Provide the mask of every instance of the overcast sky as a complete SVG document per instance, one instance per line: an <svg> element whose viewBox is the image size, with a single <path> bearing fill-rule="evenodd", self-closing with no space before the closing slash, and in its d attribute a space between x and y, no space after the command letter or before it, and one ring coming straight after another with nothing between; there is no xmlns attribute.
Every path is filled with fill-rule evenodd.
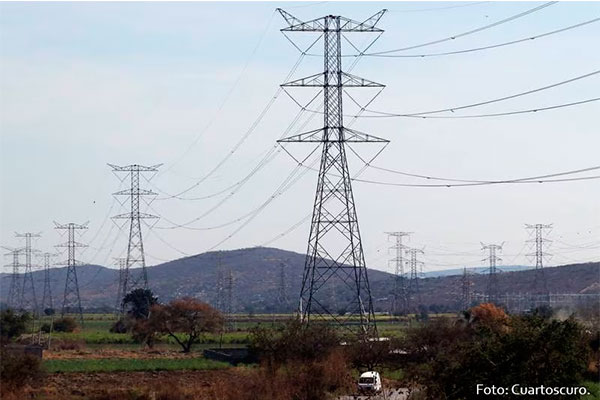
<svg viewBox="0 0 600 400"><path fill-rule="evenodd" d="M385 7L390 10L379 23L385 32L370 50L381 51L412 46L463 33L525 11L543 3L376 2L244 3L0 3L0 49L1 209L0 244L15 247L20 245L13 232L42 232L34 246L45 252L64 240L53 228L53 221L89 223L89 229L80 241L91 245L80 257L81 261L111 266L114 257L125 255L128 227L116 226L108 217L129 211L110 194L125 187L106 164L163 164L150 183L142 179L142 187L174 195L193 185L224 158L252 126L300 55L279 30L286 24L274 10L280 6L304 21L333 13L361 21ZM600 180L577 182L441 188L400 187L354 182L354 192L368 266L389 271L386 231L414 231L408 245L425 247L425 270L482 265L481 243L504 243L503 264L529 264L525 223L553 223L550 265L600 259ZM245 178L293 122L300 109L289 97L281 93L257 127L222 166L182 197L201 197L223 192L203 200L166 199L163 193L143 211L161 216L152 230L144 228L148 265L213 249L232 249L266 244L303 253L307 247L308 221L274 242L268 242L311 213L317 175L313 170L304 171L298 180L243 226L249 214L276 193L277 187L293 172L296 162L282 150L232 195L227 188ZM416 174L478 180L521 178L600 165L599 101L574 107L510 116L466 119L364 118L353 121L353 128L391 140L373 165ZM600 22L523 43L478 52L427 58L361 57L352 73L387 85L369 108L382 111L408 113L460 106L542 87L600 69ZM600 17L600 3L560 3L505 24L436 45L404 51L398 54L436 53L485 46L533 36ZM443 115L471 115L537 108L595 98L600 94L600 74L573 83L512 100ZM387 182L431 184L435 182L368 168L359 178ZM316 43L313 56L304 57L293 79L322 71L321 43ZM323 117L304 112L289 134L319 128ZM314 147L306 143L285 146L294 157L305 157ZM369 158L381 149L376 144L353 145L360 157ZM302 45L317 38L312 33L292 33L289 37ZM355 34L349 38L360 47L375 37L369 34ZM362 103L375 93L370 89L351 92ZM359 172L363 164L349 151L351 173ZM317 92L306 89L293 92L304 102ZM188 226L207 230L164 229L199 218ZM346 113L356 114L356 106L345 97ZM343 49L348 55L356 52L346 41ZM343 59L347 68L354 58Z"/></svg>

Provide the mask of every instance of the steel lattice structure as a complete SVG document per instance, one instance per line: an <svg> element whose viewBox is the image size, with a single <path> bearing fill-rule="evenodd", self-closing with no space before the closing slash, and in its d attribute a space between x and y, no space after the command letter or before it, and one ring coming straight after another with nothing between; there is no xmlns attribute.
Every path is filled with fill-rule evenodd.
<svg viewBox="0 0 600 400"><path fill-rule="evenodd" d="M416 312L421 304L421 296L419 284L419 266L423 266L424 263L418 260L417 257L418 254L424 254L424 250L415 248L411 248L406 250L406 252L409 256L409 260L410 276L408 284L407 293L407 307L409 310L412 306Z"/></svg>
<svg viewBox="0 0 600 400"><path fill-rule="evenodd" d="M117 287L117 295L115 309L115 313L118 315L121 311L121 305L124 294L122 293L126 267L126 262L127 262L126 258L116 258L117 264L119 269Z"/></svg>
<svg viewBox="0 0 600 400"><path fill-rule="evenodd" d="M473 285L466 267L463 267L463 274L461 280L462 297L461 301L463 310L467 309L471 306L472 300L471 286Z"/></svg>
<svg viewBox="0 0 600 400"><path fill-rule="evenodd" d="M31 241L33 237L40 237L39 234L28 233L20 234L16 233L16 237L25 238L25 246L22 250L25 255L25 267L21 289L19 304L19 309L24 310L30 310L35 313L38 311L38 306L32 270L32 255L34 251L31 246Z"/></svg>
<svg viewBox="0 0 600 400"><path fill-rule="evenodd" d="M546 298L545 303L548 303L549 299L549 292L547 284L547 280L544 271L544 258L551 255L544 251L544 244L552 242L544 237L544 231L548 231L552 228L552 224L526 224L526 229L534 233L535 237L533 239L526 241L529 243L533 243L535 247L535 252L526 255L535 257L536 262L535 267L535 275L531 294L542 296Z"/></svg>
<svg viewBox="0 0 600 400"><path fill-rule="evenodd" d="M67 260L58 265L67 265L67 270L61 315L62 317L66 314L75 312L79 314L81 326L83 326L83 315L78 282L76 266L83 264L76 259L76 249L87 247L87 245L75 241L76 231L87 229L87 223L83 224L77 224L73 223L61 224L55 222L55 229L63 230L67 230L67 242L55 246L67 248Z"/></svg>
<svg viewBox="0 0 600 400"><path fill-rule="evenodd" d="M394 268L395 273L393 291L393 302L391 308L392 313L399 313L403 314L408 312L408 292L407 281L404 269L404 250L406 246L402 242L404 237L408 237L412 232L386 232L388 239L395 239L395 244L387 249L395 251L395 257L389 260L389 262Z"/></svg>
<svg viewBox="0 0 600 400"><path fill-rule="evenodd" d="M141 173L156 172L161 164L150 166L144 166L136 164L126 166L108 165L113 168L113 172L125 172L129 174L130 180L130 188L113 194L117 196L128 196L130 199L130 212L114 216L113 219L126 219L130 221L129 237L127 250L125 270L120 291L120 296L125 296L131 291L138 288L148 289L148 280L145 259L141 224L143 219L154 219L158 216L140 212L140 199L144 196L155 196L158 194L150 190L140 188L140 177ZM122 299L117 299L120 305ZM121 311L123 311L123 306L121 303Z"/></svg>
<svg viewBox="0 0 600 400"><path fill-rule="evenodd" d="M494 303L498 303L498 291L497 268L497 263L502 260L496 253L502 250L503 243L499 245L493 244L486 245L482 243L482 250L489 250L489 256L481 261L489 261L488 279L487 286L486 298L487 302Z"/></svg>
<svg viewBox="0 0 600 400"><path fill-rule="evenodd" d="M20 261L20 256L22 249L13 249L8 253L4 255L12 255L12 263L5 267L12 267L11 279L8 293L7 298L7 304L9 308L13 309L17 309L20 304L20 294L22 289L21 280L21 274L18 272L21 266Z"/></svg>
<svg viewBox="0 0 600 400"><path fill-rule="evenodd" d="M377 335L370 289L346 155L346 143L387 143L388 141L344 127L343 114L343 92L345 87L383 87L383 85L347 73L342 70L342 32L384 32L375 26L386 10L380 12L360 23L341 16L330 15L305 22L278 8L288 25L281 32L314 32L322 34L324 46L324 72L285 83L281 87L314 87L323 88L324 124L322 128L281 139L279 143L302 142L320 143L322 147L320 167L312 217L299 306L299 314L302 321L308 325L314 320L331 319L353 333ZM328 303L328 294L338 285L348 289L351 294L343 302L344 316L334 313Z"/></svg>
<svg viewBox="0 0 600 400"><path fill-rule="evenodd" d="M41 304L41 308L42 312L47 309L54 309L51 287L50 272L51 258L55 256L55 254L47 252L43 254L44 262L44 284L43 295Z"/></svg>

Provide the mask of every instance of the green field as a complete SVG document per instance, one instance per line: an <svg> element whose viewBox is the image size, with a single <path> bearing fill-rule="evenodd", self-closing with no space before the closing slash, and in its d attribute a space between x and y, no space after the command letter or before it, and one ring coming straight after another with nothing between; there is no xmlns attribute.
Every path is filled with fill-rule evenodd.
<svg viewBox="0 0 600 400"><path fill-rule="evenodd" d="M230 365L226 363L199 358L155 359L131 359L119 358L117 359L70 359L48 360L43 361L43 365L46 371L50 373L97 372L147 371L189 370L211 370L228 368Z"/></svg>

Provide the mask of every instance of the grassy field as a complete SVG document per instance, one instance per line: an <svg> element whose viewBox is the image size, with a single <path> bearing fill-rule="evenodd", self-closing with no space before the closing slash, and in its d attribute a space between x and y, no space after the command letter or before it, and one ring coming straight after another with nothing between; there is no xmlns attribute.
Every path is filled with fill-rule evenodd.
<svg viewBox="0 0 600 400"><path fill-rule="evenodd" d="M119 359L73 359L51 360L44 360L43 365L46 371L50 373L93 372L112 372L135 371L163 371L186 370L211 370L228 368L230 365L226 363L209 360L202 358L153 359L130 359L123 358Z"/></svg>

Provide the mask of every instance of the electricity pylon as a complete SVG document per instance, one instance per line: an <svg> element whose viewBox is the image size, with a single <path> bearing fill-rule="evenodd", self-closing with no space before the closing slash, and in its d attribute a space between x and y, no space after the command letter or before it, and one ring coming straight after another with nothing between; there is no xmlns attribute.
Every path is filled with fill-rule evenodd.
<svg viewBox="0 0 600 400"><path fill-rule="evenodd" d="M482 250L488 250L490 255L481 261L489 261L488 279L487 286L486 297L486 301L490 303L498 303L498 291L497 268L497 263L502 260L496 253L502 250L503 243L499 245L495 244L486 245L481 242Z"/></svg>
<svg viewBox="0 0 600 400"><path fill-rule="evenodd" d="M544 258L550 256L550 254L544 251L544 244L552 242L544 237L544 233L548 231L552 228L552 224L526 224L526 228L530 233L536 236L526 242L530 243L534 243L535 248L535 252L526 255L535 257L535 273L533 285L531 289L532 294L536 295L538 302L541 298L543 304L549 304L549 292L547 284L547 280L544 271Z"/></svg>
<svg viewBox="0 0 600 400"><path fill-rule="evenodd" d="M417 257L418 254L424 254L424 251L421 249L414 248L410 248L405 251L409 256L409 260L410 276L408 286L407 303L407 307L411 308L416 300L416 306L415 310L417 311L422 302L421 301L421 294L419 284L419 265L422 269L424 263L418 260Z"/></svg>
<svg viewBox="0 0 600 400"><path fill-rule="evenodd" d="M44 286L41 307L42 313L47 309L54 309L51 287L50 272L51 258L56 255L52 253L47 252L43 253L44 263Z"/></svg>
<svg viewBox="0 0 600 400"><path fill-rule="evenodd" d="M361 23L341 16L330 15L304 22L282 10L278 10L288 24L281 32L309 32L322 34L324 46L324 71L304 78L284 83L282 87L303 87L322 88L324 109L324 124L322 128L295 135L278 141L280 143L319 143L322 147L319 174L313 210L299 306L299 316L304 323L310 324L311 320L332 321L355 334L377 335L377 332L371 295L346 154L346 143L389 143L384 140L343 126L343 95L346 88L355 87L368 87L383 88L383 85L347 73L342 70L342 33L356 32L384 32L376 26L385 11L379 12ZM345 314L341 317L330 310L327 300L332 285L346 286L351 294L343 304Z"/></svg>
<svg viewBox="0 0 600 400"><path fill-rule="evenodd" d="M471 291L471 286L473 285L466 267L463 267L463 274L461 279L462 299L462 306L463 310L467 310L471 305L472 300Z"/></svg>
<svg viewBox="0 0 600 400"><path fill-rule="evenodd" d="M286 273L285 269L286 265L284 262L280 262L279 280L278 293L277 300L280 306L284 308L287 308L289 304L289 300L287 292L287 288Z"/></svg>
<svg viewBox="0 0 600 400"><path fill-rule="evenodd" d="M79 314L81 326L83 326L83 315L78 282L76 266L83 264L76 259L76 248L88 247L86 245L75 241L75 232L78 230L83 230L87 229L87 222L84 224L77 224L73 223L61 224L55 222L55 229L63 230L67 230L67 242L55 246L67 248L67 259L58 265L67 265L67 270L61 315L63 318L65 314L75 312Z"/></svg>
<svg viewBox="0 0 600 400"><path fill-rule="evenodd" d="M16 237L25 238L25 246L22 251L25 255L25 268L23 276L19 306L20 310L30 310L34 313L37 313L38 307L32 270L32 253L38 251L31 248L31 243L32 238L42 236L39 234L28 233L20 234L16 233Z"/></svg>
<svg viewBox="0 0 600 400"><path fill-rule="evenodd" d="M392 313L406 313L408 308L407 285L404 267L404 252L405 246L402 242L404 237L408 237L412 232L386 232L389 241L390 238L395 240L395 244L387 249L395 251L395 256L388 262L393 265L395 270L393 292L393 296Z"/></svg>
<svg viewBox="0 0 600 400"><path fill-rule="evenodd" d="M120 258L116 258L117 264L119 269L118 274L117 291L117 295L115 309L115 313L118 315L121 311L122 302L125 295L122 293L125 274L126 265L127 259L122 257Z"/></svg>
<svg viewBox="0 0 600 400"><path fill-rule="evenodd" d="M21 280L21 275L19 269L21 266L19 257L23 249L10 249L10 252L4 255L12 255L12 263L5 267L12 267L11 279L8 294L6 299L8 307L15 310L19 307L20 303L20 294L22 289Z"/></svg>
<svg viewBox="0 0 600 400"><path fill-rule="evenodd" d="M142 219L151 219L158 218L157 216L140 212L140 199L144 196L154 196L158 194L150 190L140 188L140 174L151 172L157 172L158 168L161 164L150 166L144 166L135 164L126 166L108 165L113 168L113 172L128 172L130 179L130 188L114 193L117 196L128 196L130 199L130 212L114 216L113 219L128 219L130 222L129 237L127 251L125 271L120 295L125 296L132 290L139 288L148 289L148 280L145 259L141 225ZM120 311L123 312L123 304Z"/></svg>

